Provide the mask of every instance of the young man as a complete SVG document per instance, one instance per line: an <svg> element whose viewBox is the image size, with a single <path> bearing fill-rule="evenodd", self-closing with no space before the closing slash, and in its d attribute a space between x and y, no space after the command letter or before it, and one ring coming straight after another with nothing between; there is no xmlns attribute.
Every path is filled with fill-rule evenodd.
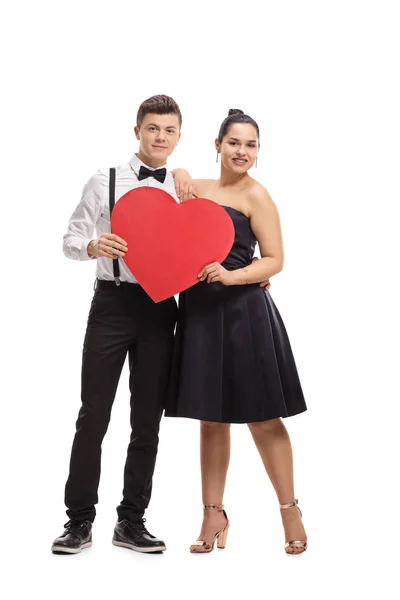
<svg viewBox="0 0 400 600"><path fill-rule="evenodd" d="M121 260L128 249L125 241L110 232L110 211L109 204L110 182L109 171L98 171L85 186L81 200L71 217L64 241L64 252L68 258L80 260L97 259L97 285L89 314L83 350L82 373L82 403L77 422L70 463L70 470L65 490L65 501L69 520L62 535L55 540L52 546L52 552L77 553L92 544L92 524L94 520L100 474L101 445L109 423L111 410L125 358L129 355L131 403L131 439L128 449L124 475L123 499L117 509L118 518L112 543L141 552L158 552L166 549L165 543L150 534L144 526L143 514L149 503L158 444L158 435L170 368L174 330L177 317L177 306L173 297L156 305L147 295ZM173 177L165 168L166 160L179 142L182 119L178 105L171 97L161 95L152 97L142 103L137 114L136 138L140 141L139 150L129 163L116 168L115 201L128 191L141 186L152 186L165 190L177 200ZM99 237L92 240L94 229Z"/></svg>

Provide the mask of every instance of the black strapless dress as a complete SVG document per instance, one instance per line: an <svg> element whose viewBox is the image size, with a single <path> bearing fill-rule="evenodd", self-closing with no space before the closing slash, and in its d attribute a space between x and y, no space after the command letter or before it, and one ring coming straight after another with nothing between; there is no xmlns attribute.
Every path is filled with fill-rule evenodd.
<svg viewBox="0 0 400 600"><path fill-rule="evenodd" d="M226 423L248 423L295 415L306 410L306 406L286 329L270 294L255 284L235 286L225 286L219 282L208 284L205 280L180 294L179 305L180 310L176 334L170 386L165 415ZM256 240L247 217L232 207L224 206L231 217L235 227L235 242L223 265L228 270L238 269L251 263L256 245Z"/></svg>

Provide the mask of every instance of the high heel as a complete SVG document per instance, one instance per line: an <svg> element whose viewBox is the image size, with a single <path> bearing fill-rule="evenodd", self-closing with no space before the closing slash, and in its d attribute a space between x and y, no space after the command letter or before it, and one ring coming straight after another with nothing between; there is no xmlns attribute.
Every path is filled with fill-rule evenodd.
<svg viewBox="0 0 400 600"><path fill-rule="evenodd" d="M300 554L307 550L308 545L306 540L293 540L285 543L285 552L288 554ZM300 517L302 517L302 513L298 505L298 501L296 498L293 502L286 504L280 506L281 509L286 509L294 507L298 509L300 513ZM288 551L290 547L292 550L297 549L298 552Z"/></svg>
<svg viewBox="0 0 400 600"><path fill-rule="evenodd" d="M217 546L219 549L223 549L226 547L226 543L228 531L230 524L226 513L222 504L218 505L210 504L205 504L204 507L205 510L213 510L211 509L222 511L227 521L226 526L215 534L213 539L212 546L205 541L200 539L196 540L196 542L190 546L190 553L207 553L211 552L214 548L215 541L217 541Z"/></svg>

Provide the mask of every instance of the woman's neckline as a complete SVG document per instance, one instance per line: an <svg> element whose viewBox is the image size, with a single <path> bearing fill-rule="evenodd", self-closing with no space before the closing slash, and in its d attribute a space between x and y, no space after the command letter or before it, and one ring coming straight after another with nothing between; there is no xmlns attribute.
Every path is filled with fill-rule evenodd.
<svg viewBox="0 0 400 600"><path fill-rule="evenodd" d="M246 216L243 212L239 210L234 208L234 207L227 205L223 205L218 203L221 207L225 208L229 208L234 211L237 212L243 216L247 219L250 220L250 218Z"/></svg>

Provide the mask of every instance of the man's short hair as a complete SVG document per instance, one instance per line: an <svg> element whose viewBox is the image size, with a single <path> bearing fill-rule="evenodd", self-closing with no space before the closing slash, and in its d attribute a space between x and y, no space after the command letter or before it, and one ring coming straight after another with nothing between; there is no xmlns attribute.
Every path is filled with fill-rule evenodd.
<svg viewBox="0 0 400 600"><path fill-rule="evenodd" d="M176 114L179 119L180 128L182 124L182 116L178 105L173 98L165 95L155 95L142 102L138 110L137 117L137 127L140 128L146 114L152 113L159 114Z"/></svg>

